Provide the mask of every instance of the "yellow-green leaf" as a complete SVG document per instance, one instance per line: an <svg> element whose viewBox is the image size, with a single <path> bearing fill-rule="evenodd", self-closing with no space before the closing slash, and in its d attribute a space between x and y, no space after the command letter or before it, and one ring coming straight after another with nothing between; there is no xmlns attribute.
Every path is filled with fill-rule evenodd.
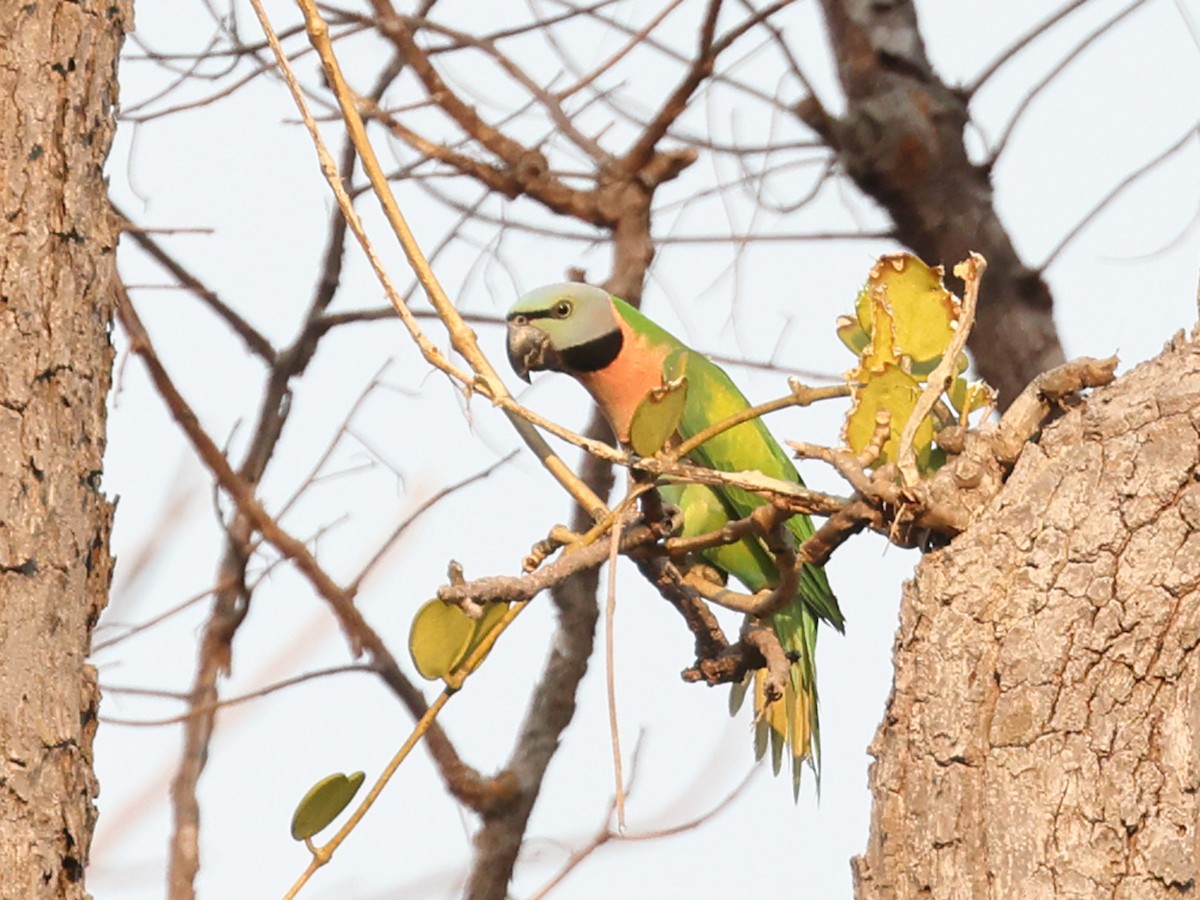
<svg viewBox="0 0 1200 900"><path fill-rule="evenodd" d="M947 396L954 409L961 415L968 400L968 382L964 379L958 376L951 384L947 392Z"/></svg>
<svg viewBox="0 0 1200 900"><path fill-rule="evenodd" d="M895 327L890 307L883 291L877 291L870 298L868 306L871 311L871 343L862 355L862 368L872 371L880 371L887 366L894 365L898 362L898 354L895 336Z"/></svg>
<svg viewBox="0 0 1200 900"><path fill-rule="evenodd" d="M960 301L942 285L942 271L939 267L931 268L912 254L892 254L881 257L871 271L868 281L856 302L856 310L861 327L874 335L880 301L891 315L895 355L911 358L917 364L942 356L952 336L961 314Z"/></svg>
<svg viewBox="0 0 1200 900"><path fill-rule="evenodd" d="M342 773L330 775L313 785L297 805L291 822L291 834L295 840L306 840L326 828L345 808L353 799L365 779L364 773L360 771L348 776Z"/></svg>
<svg viewBox="0 0 1200 900"><path fill-rule="evenodd" d="M910 365L909 370L912 374L916 376L922 381L927 381L929 376L941 361L942 356L938 355L928 360L919 362L914 362ZM956 366L956 375L961 375L968 367L968 360L965 353L960 353Z"/></svg>
<svg viewBox="0 0 1200 900"><path fill-rule="evenodd" d="M862 327L856 318L841 315L836 321L837 334L842 341L854 354L859 355L868 347L871 341L871 336Z"/></svg>
<svg viewBox="0 0 1200 900"><path fill-rule="evenodd" d="M921 386L913 377L895 365L887 364L876 372L857 372L861 382L854 390L852 406L843 427L843 440L856 454L869 445L875 431L876 414L881 408L890 411L889 434L877 463L894 461L899 437L921 394ZM912 444L918 458L927 458L933 437L933 421L928 415L918 428Z"/></svg>
<svg viewBox="0 0 1200 900"><path fill-rule="evenodd" d="M630 426L630 443L635 453L641 456L652 456L661 450L667 442L675 433L683 413L687 395L686 353L679 353L669 361L662 386L653 389L640 401L633 414Z"/></svg>
<svg viewBox="0 0 1200 900"><path fill-rule="evenodd" d="M872 280L875 271L874 267L868 277L868 281L860 291L856 298L855 307L856 316L860 327L865 333L870 334L873 329L873 313L871 305L872 295Z"/></svg>
<svg viewBox="0 0 1200 900"><path fill-rule="evenodd" d="M953 381L947 394L952 404L961 417L995 402L995 394L991 387L981 380L972 382L968 382L960 377Z"/></svg>
<svg viewBox="0 0 1200 900"><path fill-rule="evenodd" d="M467 653L476 632L477 622L466 615L459 607L448 605L435 598L423 605L414 618L410 633L409 648L414 664L421 675L430 680L443 678L450 674Z"/></svg>
<svg viewBox="0 0 1200 900"><path fill-rule="evenodd" d="M498 624L509 609L509 603L496 602L487 604L483 614L475 623L475 630L468 648L464 655L464 659L469 656ZM486 657L486 653L478 662L476 668Z"/></svg>

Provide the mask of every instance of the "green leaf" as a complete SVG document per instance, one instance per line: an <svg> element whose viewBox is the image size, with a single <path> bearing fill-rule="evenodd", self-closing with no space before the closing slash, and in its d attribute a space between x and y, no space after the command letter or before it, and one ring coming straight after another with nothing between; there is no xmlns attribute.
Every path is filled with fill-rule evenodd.
<svg viewBox="0 0 1200 900"><path fill-rule="evenodd" d="M965 406L968 402L968 383L964 378L958 377L951 384L947 392L947 396L952 406L961 416Z"/></svg>
<svg viewBox="0 0 1200 900"><path fill-rule="evenodd" d="M364 781L366 775L360 771L347 776L341 773L330 775L313 785L296 807L291 824L291 834L295 840L306 840L326 828L346 807L353 799Z"/></svg>
<svg viewBox="0 0 1200 900"><path fill-rule="evenodd" d="M641 456L652 456L661 450L667 442L675 433L685 407L688 387L686 375L687 353L679 353L669 361L662 386L653 389L640 401L633 414L630 426L630 443L635 453Z"/></svg>
<svg viewBox="0 0 1200 900"><path fill-rule="evenodd" d="M415 667L422 676L430 680L444 678L451 673L468 652L476 632L477 622L466 615L459 607L448 605L435 598L422 606L414 618L410 633L409 648Z"/></svg>
<svg viewBox="0 0 1200 900"><path fill-rule="evenodd" d="M910 364L909 371L921 381L927 382L929 376L941 362L943 356L939 355L928 360L919 362L915 361ZM960 353L956 366L956 375L961 375L968 368L968 360L965 353Z"/></svg>
<svg viewBox="0 0 1200 900"><path fill-rule="evenodd" d="M871 344L871 336L861 325L857 319L846 316L840 316L836 321L836 329L838 336L849 350L858 356Z"/></svg>

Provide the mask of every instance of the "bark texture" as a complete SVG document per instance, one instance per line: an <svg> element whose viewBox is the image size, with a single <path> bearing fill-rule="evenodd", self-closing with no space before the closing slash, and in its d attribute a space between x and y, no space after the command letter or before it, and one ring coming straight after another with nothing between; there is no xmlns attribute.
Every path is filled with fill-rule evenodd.
<svg viewBox="0 0 1200 900"><path fill-rule="evenodd" d="M1019 257L996 211L989 168L971 163L963 141L969 119L968 98L944 84L930 66L912 0L821 0L847 104L845 115L835 119L810 102L798 112L832 147L856 184L890 213L898 238L929 263L943 265L948 272L972 250L983 254L988 262L988 275L969 343L980 376L997 389L1003 409L1035 376L1065 361L1052 316L1052 295L1040 273L1029 268Z"/></svg>
<svg viewBox="0 0 1200 900"><path fill-rule="evenodd" d="M872 748L873 825L865 855L853 861L858 898L1165 898L1195 895L1197 862L1196 793L1200 783L1200 376L1200 329L1189 342L1179 335L1164 352L1069 412L1026 449L1001 493L971 529L923 561L902 599L893 694Z"/></svg>
<svg viewBox="0 0 1200 900"><path fill-rule="evenodd" d="M116 275L113 255L117 237L102 171L114 128L117 56L131 13L126 2L23 3L0 0L0 275L0 751L0 896L6 898L85 897L83 877L96 815L92 747L99 698L94 670L86 663L91 631L107 597L112 565L108 544L112 508L99 489L112 358L109 331Z"/></svg>

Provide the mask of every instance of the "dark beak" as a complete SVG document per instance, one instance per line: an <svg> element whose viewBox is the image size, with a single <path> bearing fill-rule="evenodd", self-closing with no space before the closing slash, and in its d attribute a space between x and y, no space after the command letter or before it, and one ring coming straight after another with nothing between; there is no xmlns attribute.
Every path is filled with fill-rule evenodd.
<svg viewBox="0 0 1200 900"><path fill-rule="evenodd" d="M550 343L550 338L543 330L527 324L516 324L510 322L507 327L507 352L509 361L515 373L526 382L530 382L529 373L552 368L557 355Z"/></svg>

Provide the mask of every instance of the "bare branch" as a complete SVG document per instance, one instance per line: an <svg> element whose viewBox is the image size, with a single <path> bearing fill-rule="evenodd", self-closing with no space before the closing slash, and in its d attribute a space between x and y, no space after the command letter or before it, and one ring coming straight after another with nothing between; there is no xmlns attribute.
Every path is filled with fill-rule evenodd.
<svg viewBox="0 0 1200 900"><path fill-rule="evenodd" d="M1052 249L1038 268L1040 272L1048 269L1067 246L1118 196L1127 188L1182 149L1192 137L1200 136L1200 124L1190 127L1183 135L1164 150L1130 173L1105 194L1074 227L1068 231Z"/></svg>
<svg viewBox="0 0 1200 900"><path fill-rule="evenodd" d="M996 456L1003 463L1010 465L1016 461L1024 444L1034 435L1048 414L1065 398L1083 389L1102 386L1113 381L1118 359L1114 356L1104 359L1081 358L1044 374L1029 385L996 425L988 429Z"/></svg>
<svg viewBox="0 0 1200 900"><path fill-rule="evenodd" d="M522 576L490 576L457 584L444 585L437 590L437 597L444 602L459 606L473 618L478 618L482 604L498 602L512 603L531 599L542 591L566 581L570 576L599 567L610 557L611 537L605 537L590 544L572 549L554 563ZM656 541L665 534L663 527L634 524L621 531L620 548L622 552Z"/></svg>
<svg viewBox="0 0 1200 900"><path fill-rule="evenodd" d="M160 362L146 331L127 297L122 296L118 305L118 316L130 339L131 351L142 358L159 393L203 462L249 522L283 557L292 561L332 609L354 653L366 652L374 669L417 719L421 718L428 710L424 697L402 672L390 651L354 605L352 597L332 580L305 545L283 530L256 498L252 487L232 467L216 445L200 426L194 413L176 388ZM478 793L483 782L479 775L462 763L442 731L434 725L426 738L431 752L452 792L464 800Z"/></svg>
<svg viewBox="0 0 1200 900"><path fill-rule="evenodd" d="M625 172L638 172L646 166L659 143L676 119L681 115L693 93L712 73L716 56L714 45L716 26L723 0L709 0L700 30L698 51L682 81L663 103L658 113L645 128L642 134L620 161Z"/></svg>
<svg viewBox="0 0 1200 900"><path fill-rule="evenodd" d="M113 210L124 222L124 232L177 280L181 286L187 289L213 310L241 338L248 349L270 366L275 362L276 351L269 341L234 310L221 300L219 296L188 271L155 240L147 230L138 227L114 204Z"/></svg>
<svg viewBox="0 0 1200 900"><path fill-rule="evenodd" d="M1054 67L1025 93L989 156L988 168L994 167L1007 145L1018 123L1036 98L1085 50L1096 40L1106 34L1122 20L1145 4L1148 0L1133 0L1135 1L1111 17L1083 38L1072 51L1060 58Z"/></svg>
<svg viewBox="0 0 1200 900"><path fill-rule="evenodd" d="M981 89L988 80L1025 48L1079 8L1086 4L1090 0L1072 0L1008 46L996 59L982 70L971 83L963 88L966 95L971 98Z"/></svg>
<svg viewBox="0 0 1200 900"><path fill-rule="evenodd" d="M742 793L759 770L753 767L735 788L713 807L697 816L679 824L637 833L628 833L621 830L615 831L607 823L611 821L614 810L611 806L606 817L606 823L589 842L572 852L566 863L550 880L531 896L529 900L542 900L582 863L601 847L610 842L635 842L659 840L688 832L700 827L728 809Z"/></svg>
<svg viewBox="0 0 1200 900"><path fill-rule="evenodd" d="M374 673L373 668L362 663L329 667L305 673L275 682L255 690L207 705L198 706L191 703L191 695L149 689L103 685L104 693L127 694L173 699L189 702L189 710L183 714L155 719L128 719L102 715L101 720L110 724L137 727L158 727L185 722L190 718L241 704L305 682L334 675L354 672L361 673Z"/></svg>

